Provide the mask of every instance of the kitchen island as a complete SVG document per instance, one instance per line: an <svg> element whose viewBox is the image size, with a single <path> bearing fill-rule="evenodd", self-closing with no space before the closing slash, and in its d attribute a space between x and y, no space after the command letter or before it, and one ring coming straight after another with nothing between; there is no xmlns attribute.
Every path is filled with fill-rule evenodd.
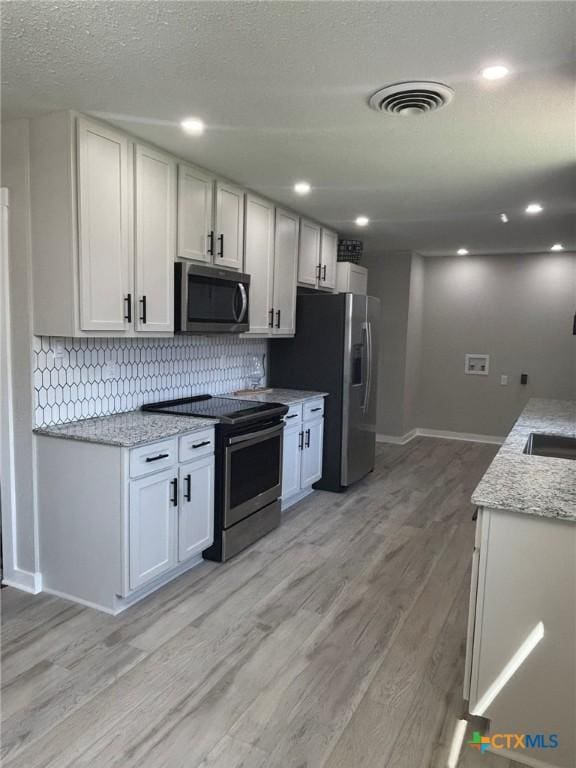
<svg viewBox="0 0 576 768"><path fill-rule="evenodd" d="M533 455L527 452L531 435L551 435L576 439L576 401L531 399L472 496L478 514L472 573L464 694L470 713L490 720L488 750L535 768L573 768L576 763L576 461L567 458ZM497 734L525 735L524 740L498 738Z"/></svg>

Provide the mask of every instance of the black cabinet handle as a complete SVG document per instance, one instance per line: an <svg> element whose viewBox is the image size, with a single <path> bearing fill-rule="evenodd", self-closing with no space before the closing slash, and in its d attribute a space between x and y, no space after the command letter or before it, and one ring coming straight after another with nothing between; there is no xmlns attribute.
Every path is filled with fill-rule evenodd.
<svg viewBox="0 0 576 768"><path fill-rule="evenodd" d="M304 444L304 432L300 432L299 435L299 442L298 446L299 450L303 450Z"/></svg>
<svg viewBox="0 0 576 768"><path fill-rule="evenodd" d="M202 441L202 442L195 444L192 445L193 450L194 449L198 449L199 448L210 444L210 441Z"/></svg>
<svg viewBox="0 0 576 768"><path fill-rule="evenodd" d="M305 446L306 448L310 447L310 439L311 431L312 430L308 429L306 431L306 439Z"/></svg>
<svg viewBox="0 0 576 768"><path fill-rule="evenodd" d="M269 311L269 322L268 324L270 328L273 328L274 326L274 310L272 307Z"/></svg>
<svg viewBox="0 0 576 768"><path fill-rule="evenodd" d="M324 265L322 269L322 280L325 281L326 281L326 279L327 265Z"/></svg>
<svg viewBox="0 0 576 768"><path fill-rule="evenodd" d="M174 507L178 506L178 479L174 478L170 483L172 490L171 502Z"/></svg>
<svg viewBox="0 0 576 768"><path fill-rule="evenodd" d="M317 412L322 410L322 408L321 407L318 407L311 409L310 413L311 412Z"/></svg>
<svg viewBox="0 0 576 768"><path fill-rule="evenodd" d="M321 278L321 264L318 264L316 267L316 277L319 281Z"/></svg>
<svg viewBox="0 0 576 768"><path fill-rule="evenodd" d="M277 310L276 313L277 317L276 324L276 328L280 329L280 322L281 314L281 310Z"/></svg>
<svg viewBox="0 0 576 768"><path fill-rule="evenodd" d="M152 457L148 457L145 459L146 463L149 463L157 461L169 457L169 453L163 453Z"/></svg>
<svg viewBox="0 0 576 768"><path fill-rule="evenodd" d="M297 414L291 414L293 415L288 415L287 414L286 419L290 419L295 418L299 415Z"/></svg>
<svg viewBox="0 0 576 768"><path fill-rule="evenodd" d="M210 256L214 254L214 232L215 231L211 230L208 235L208 245L207 252Z"/></svg>
<svg viewBox="0 0 576 768"><path fill-rule="evenodd" d="M132 294L128 293L124 300L126 307L126 312L123 318L129 322L132 322Z"/></svg>
<svg viewBox="0 0 576 768"><path fill-rule="evenodd" d="M219 234L218 239L220 245L219 249L218 256L222 258L224 257L224 234Z"/></svg>
<svg viewBox="0 0 576 768"><path fill-rule="evenodd" d="M191 474L188 474L185 478L185 486L184 497L185 501L190 502L191 500Z"/></svg>
<svg viewBox="0 0 576 768"><path fill-rule="evenodd" d="M141 312L140 321L144 324L146 324L147 320L147 299L146 295L143 295L140 300L141 308Z"/></svg>

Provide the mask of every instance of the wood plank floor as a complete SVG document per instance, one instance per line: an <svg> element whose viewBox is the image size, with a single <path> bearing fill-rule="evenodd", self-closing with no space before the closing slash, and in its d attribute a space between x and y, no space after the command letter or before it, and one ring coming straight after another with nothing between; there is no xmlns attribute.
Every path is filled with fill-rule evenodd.
<svg viewBox="0 0 576 768"><path fill-rule="evenodd" d="M282 527L227 564L205 563L115 619L50 596L29 596L9 588L3 590L2 756L4 768L197 768L447 768L456 723L462 715L461 695L470 563L474 533L469 495L497 450L493 446L420 438L404 446L379 446L376 471L346 494L315 493L286 514ZM514 768L509 761L476 753L465 744L458 765L462 768Z"/></svg>

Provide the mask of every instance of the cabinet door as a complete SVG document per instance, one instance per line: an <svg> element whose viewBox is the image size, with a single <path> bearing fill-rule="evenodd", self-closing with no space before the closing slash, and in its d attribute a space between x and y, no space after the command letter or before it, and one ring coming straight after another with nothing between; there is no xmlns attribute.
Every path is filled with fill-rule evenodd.
<svg viewBox="0 0 576 768"><path fill-rule="evenodd" d="M323 420L317 420L303 423L304 436L304 446L302 454L301 481L301 488L307 488L322 477L323 433Z"/></svg>
<svg viewBox="0 0 576 768"><path fill-rule="evenodd" d="M175 163L170 157L147 147L136 144L135 151L135 264L136 286L135 328L142 333L173 333L173 277L175 254Z"/></svg>
<svg viewBox="0 0 576 768"><path fill-rule="evenodd" d="M273 303L275 312L273 333L287 335L295 333L296 298L297 286L299 221L297 215L281 210L277 210L274 257L274 280Z"/></svg>
<svg viewBox="0 0 576 768"><path fill-rule="evenodd" d="M302 218L300 224L299 247L298 276L298 282L302 284L317 287L317 281L320 264L320 228L315 224Z"/></svg>
<svg viewBox="0 0 576 768"><path fill-rule="evenodd" d="M182 561L199 553L213 543L214 533L214 456L209 456L180 466L179 474L180 496L178 531L178 560Z"/></svg>
<svg viewBox="0 0 576 768"><path fill-rule="evenodd" d="M178 258L189 259L200 262L211 263L213 258L213 197L214 181L212 177L199 169L183 164L178 165Z"/></svg>
<svg viewBox="0 0 576 768"><path fill-rule="evenodd" d="M321 268L319 282L319 288L333 291L336 286L336 273L337 255L338 237L336 233L328 230L322 229L321 236Z"/></svg>
<svg viewBox="0 0 576 768"><path fill-rule="evenodd" d="M125 137L88 120L78 119L78 186L79 310L80 328L84 331L105 331L116 332L130 329L125 314L126 300L131 290L130 223L128 164L128 142Z"/></svg>
<svg viewBox="0 0 576 768"><path fill-rule="evenodd" d="M245 252L244 271L251 275L250 290L250 333L269 334L273 318L273 280L274 258L274 206L267 201L248 195L246 199L245 242Z"/></svg>
<svg viewBox="0 0 576 768"><path fill-rule="evenodd" d="M302 426L300 422L296 427L292 427L284 431L283 452L282 499L285 500L300 490L301 460L302 452L300 448L302 437Z"/></svg>
<svg viewBox="0 0 576 768"><path fill-rule="evenodd" d="M243 265L244 215L244 191L240 188L220 182L216 186L216 194L215 251L214 262L215 266L223 267L241 270Z"/></svg>
<svg viewBox="0 0 576 768"><path fill-rule="evenodd" d="M129 517L129 551L130 589L136 589L176 565L176 521L177 507L176 486L177 469L175 468L163 472L130 482Z"/></svg>

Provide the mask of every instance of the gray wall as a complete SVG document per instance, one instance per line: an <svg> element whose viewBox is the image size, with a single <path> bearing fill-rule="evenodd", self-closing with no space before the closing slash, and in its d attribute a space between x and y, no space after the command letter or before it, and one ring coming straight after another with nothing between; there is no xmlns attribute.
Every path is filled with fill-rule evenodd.
<svg viewBox="0 0 576 768"><path fill-rule="evenodd" d="M377 430L379 434L392 435L404 434L404 410L406 355L406 341L408 326L411 260L411 253L399 253L382 256L365 256L361 264L368 268L368 293L379 298L381 305L381 323L379 339L378 411Z"/></svg>
<svg viewBox="0 0 576 768"><path fill-rule="evenodd" d="M576 398L576 337L572 335L572 321L576 306L576 254L545 254L535 255L502 255L479 257L425 259L422 349L418 396L418 427L502 436L508 432L529 397ZM464 375L464 354L468 353L490 353L490 374L486 376ZM519 384L522 371L529 375L528 387ZM500 386L501 373L509 376L509 386Z"/></svg>
<svg viewBox="0 0 576 768"><path fill-rule="evenodd" d="M15 447L16 528L15 555L16 566L23 571L36 572L38 568L35 539L34 470L32 424L33 395L32 376L31 273L30 189L29 184L29 120L18 120L2 125L2 172L1 185L9 188L10 198L10 276L12 331L13 377Z"/></svg>

